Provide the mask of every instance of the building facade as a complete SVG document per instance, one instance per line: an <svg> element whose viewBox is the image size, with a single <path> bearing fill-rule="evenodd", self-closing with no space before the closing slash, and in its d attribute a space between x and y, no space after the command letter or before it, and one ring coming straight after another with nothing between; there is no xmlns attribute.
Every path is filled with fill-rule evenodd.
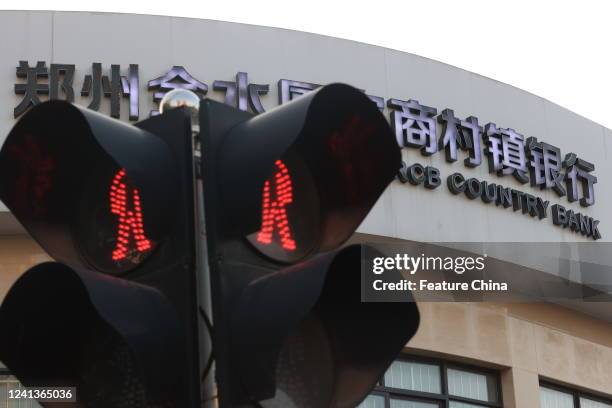
<svg viewBox="0 0 612 408"><path fill-rule="evenodd" d="M585 283L580 269L590 258L574 248L575 243L603 248L612 241L612 160L612 132L551 102L508 85L422 57L370 45L294 31L214 21L154 16L93 13L0 11L0 87L0 146L16 121L31 105L53 98L68 100L131 123L156 113L161 95L180 86L253 113L263 112L327 83L344 82L363 90L394 126L405 165L358 231L363 239L421 242L505 243L553 243L569 250L576 267L566 276L550 268L545 271L555 277ZM515 302L420 302L422 321L418 332L363 405L368 408L491 407L523 408L612 407L612 302L519 303ZM42 249L28 236L4 205L0 202L0 300L25 269L49 258ZM612 275L600 274L588 285L612 285ZM8 372L0 371L0 407L4 402L2 381L11 381ZM497 50L469 50L503 58ZM495 190L496 197L487 199L486 192ZM604 257L604 265L612 265L612 260ZM499 197L507 192L506 203Z"/></svg>

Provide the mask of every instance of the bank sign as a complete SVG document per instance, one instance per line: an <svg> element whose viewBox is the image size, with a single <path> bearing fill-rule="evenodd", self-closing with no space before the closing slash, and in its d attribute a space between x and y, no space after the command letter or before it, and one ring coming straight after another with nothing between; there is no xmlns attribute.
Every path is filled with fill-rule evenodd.
<svg viewBox="0 0 612 408"><path fill-rule="evenodd" d="M559 148L533 137L526 137L512 128L505 128L490 122L482 126L477 117L457 118L452 109L443 109L439 114L437 108L424 105L415 100L387 99L373 95L367 95L382 112L386 106L389 110L390 120L400 147L419 150L424 157L443 153L447 162L453 163L463 158L464 167L473 168L482 165L486 161L490 172L502 177L512 177L522 184L541 189L552 189L559 198L565 197L570 203L577 202L584 208L595 204L594 186L597 182L594 164L570 152L563 154ZM514 210L538 219L551 218L555 225L596 240L602 237L598 228L599 221L557 203L553 204L534 195L498 184L467 177L457 172L444 177L436 167L404 163L397 176L400 181L433 189L439 187L444 179L449 191L454 194L463 194L473 200L480 198L482 202ZM103 63L92 63L80 86L81 96L89 98L88 108L98 111L105 100L110 104L110 115L119 119L121 101L129 104L129 121L139 120L140 80L138 64L130 64L122 75L121 66L112 64L107 73L103 75ZM23 97L13 111L15 119L29 108L41 102L41 96L74 102L75 83L75 65L51 63L48 67L44 60L31 65L28 61L19 61L16 71L17 82L14 86L14 93ZM270 85L250 83L246 72L238 72L233 81L215 80L212 84L213 91L223 93L225 103L244 111L250 111L257 114L265 111L261 100L269 91ZM154 102L158 103L167 91L179 88L191 90L203 97L210 91L208 85L192 76L183 66L174 66L164 74L147 81L147 88ZM280 78L278 82L278 103L283 104L322 85ZM145 115L157 115L158 111L154 110Z"/></svg>

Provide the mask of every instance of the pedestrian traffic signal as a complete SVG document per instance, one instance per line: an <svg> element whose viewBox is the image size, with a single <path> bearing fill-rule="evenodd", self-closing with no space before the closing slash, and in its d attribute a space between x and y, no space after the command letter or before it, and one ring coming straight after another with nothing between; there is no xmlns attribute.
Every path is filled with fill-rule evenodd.
<svg viewBox="0 0 612 408"><path fill-rule="evenodd" d="M353 234L400 168L400 152L390 127L375 105L361 92L347 85L333 84L302 96L292 102L255 116L206 99L201 105L200 117L207 238L214 313L214 347L221 408L252 404L256 406L309 408L334 407L353 407L363 400L418 327L419 315L415 303L362 303L360 284L362 249L358 246L340 248Z"/></svg>
<svg viewBox="0 0 612 408"><path fill-rule="evenodd" d="M0 198L30 234L56 262L37 265L25 273L10 290L0 309L0 358L22 383L28 386L76 386L78 402L87 407L199 407L198 309L195 270L194 172L190 113L185 109L177 109L132 126L65 102L51 101L32 108L13 128L0 151Z"/></svg>
<svg viewBox="0 0 612 408"><path fill-rule="evenodd" d="M199 407L198 298L196 257L209 267L214 322L213 341L220 408L247 406L314 408L355 406L363 399L418 328L419 316L415 303L361 303L360 270L364 261L361 246L344 246L400 168L400 153L391 129L376 107L363 93L346 85L329 85L257 116L208 100L201 101L199 114L203 197L194 197L194 159L189 111L179 108L131 126L57 100L36 106L17 123L0 151L0 198L35 239L58 262L41 264L27 271L11 289L0 309L0 358L25 385L75 385L82 405L94 407ZM204 221L207 249L196 249L195 230ZM203 202L205 220L195 219L194 201Z"/></svg>

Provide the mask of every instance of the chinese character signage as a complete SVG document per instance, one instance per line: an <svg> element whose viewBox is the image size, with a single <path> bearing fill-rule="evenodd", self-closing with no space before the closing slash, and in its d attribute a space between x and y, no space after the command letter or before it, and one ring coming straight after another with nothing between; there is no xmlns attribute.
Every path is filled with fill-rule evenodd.
<svg viewBox="0 0 612 408"><path fill-rule="evenodd" d="M457 117L452 109L446 108L441 111L412 99L405 100L392 98L385 101L383 97L367 95L382 113L386 105L389 111L389 119L401 148L418 150L423 157L443 153L447 162L453 163L462 158L464 166L470 168L478 167L486 160L489 172L501 177L511 177L523 184L529 183L532 188L550 189L558 195L585 208L595 204L594 186L597 182L594 164L570 152L564 155L559 148L531 136L527 137L515 129L502 127L495 123L479 124L478 118L471 116L464 118ZM82 79L75 77L75 64L53 64L48 67L45 61L38 61L33 66L27 61L19 61L16 71L17 81L13 91L22 98L14 109L15 119L34 105L41 103L41 97L74 102L74 89L79 79L81 95L89 101L87 108L98 111L103 103L109 104L111 117L120 118L121 102L128 104L129 121L140 120L139 103L139 65L134 63L124 67L93 62ZM448 177L447 184L453 194L465 193L471 200L480 196L485 203L493 203L540 218L547 218L549 202L527 193L472 178L465 179L459 172ZM227 104L241 110L259 114L265 111L262 100L269 92L270 84L251 83L247 72L237 72L233 80L213 80L212 88ZM158 103L168 91L179 88L191 90L203 98L209 94L209 86L192 75L182 66L173 66L165 73L146 82L153 101ZM597 221L556 204L550 207L554 224L596 239L601 237L597 229ZM398 180L417 185L422 183L428 188L435 188L441 184L440 172L431 166L424 167L417 163L398 170ZM279 79L278 84L278 104L284 104L322 85L295 80ZM158 115L158 110L152 110L148 115Z"/></svg>

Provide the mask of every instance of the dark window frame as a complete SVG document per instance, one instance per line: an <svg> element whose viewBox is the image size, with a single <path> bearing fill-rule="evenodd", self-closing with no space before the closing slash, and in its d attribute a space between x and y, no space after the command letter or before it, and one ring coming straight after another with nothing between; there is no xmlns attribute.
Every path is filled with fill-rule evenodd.
<svg viewBox="0 0 612 408"><path fill-rule="evenodd" d="M499 371L492 369L451 361L441 359L409 354L402 354L395 361L413 362L436 365L439 367L441 386L441 394L402 389L384 386L384 374L381 378L371 394L384 395L385 399L385 408L390 408L390 399L395 398L434 403L438 404L440 408L448 408L451 401L461 402L469 404L473 404L484 407L499 408L503 408L503 398L501 384L501 376ZM495 389L497 400L494 402L490 402L457 396L449 395L448 390L448 369L450 368L480 374L485 374L493 377L496 383Z"/></svg>
<svg viewBox="0 0 612 408"><path fill-rule="evenodd" d="M607 397L603 397L586 392L566 386L559 385L551 381L548 381L544 379L540 379L539 384L540 387L549 389L565 393L571 395L574 403L574 408L582 408L581 406L580 397L585 398L597 402L612 405L612 395L609 400Z"/></svg>

